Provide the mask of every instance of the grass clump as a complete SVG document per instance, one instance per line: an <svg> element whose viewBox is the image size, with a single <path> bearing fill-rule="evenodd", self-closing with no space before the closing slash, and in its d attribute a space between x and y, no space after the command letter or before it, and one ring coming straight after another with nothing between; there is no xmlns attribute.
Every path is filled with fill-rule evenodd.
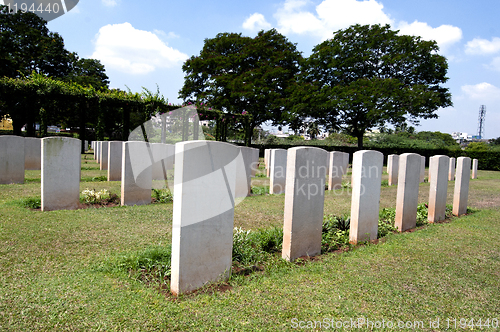
<svg viewBox="0 0 500 332"><path fill-rule="evenodd" d="M233 261L242 265L254 265L262 263L268 260L269 256L274 253L281 251L283 238L283 230L280 228L261 229L253 231L249 230L246 231L241 228L235 227L233 233L233 252L232 250Z"/></svg>
<svg viewBox="0 0 500 332"><path fill-rule="evenodd" d="M154 198L154 202L157 203L166 203L173 202L173 195L169 188L165 188L163 189L153 189L152 192L152 197Z"/></svg>
<svg viewBox="0 0 500 332"><path fill-rule="evenodd" d="M104 272L122 272L127 273L129 277L133 279L149 285L168 285L171 274L171 245L165 246L160 245L156 246L152 246L145 249L119 255L115 257L109 258L107 262L98 269Z"/></svg>
<svg viewBox="0 0 500 332"><path fill-rule="evenodd" d="M39 197L29 197L21 199L21 206L25 208L33 209L33 210L42 208L41 207L41 198Z"/></svg>
<svg viewBox="0 0 500 332"><path fill-rule="evenodd" d="M262 195L269 194L269 186L252 186L251 189L252 194L255 195Z"/></svg>
<svg viewBox="0 0 500 332"><path fill-rule="evenodd" d="M344 246L349 245L349 240L350 218L346 216L339 217L331 215L325 215L324 218L322 228L322 253L323 253L339 249Z"/></svg>

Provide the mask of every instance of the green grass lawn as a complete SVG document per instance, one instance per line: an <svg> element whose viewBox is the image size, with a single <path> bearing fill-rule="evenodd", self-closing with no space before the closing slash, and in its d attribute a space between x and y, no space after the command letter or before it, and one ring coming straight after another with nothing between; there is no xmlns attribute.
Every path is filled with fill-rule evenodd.
<svg viewBox="0 0 500 332"><path fill-rule="evenodd" d="M458 330L461 324L489 320L490 325L500 318L500 172L479 171L479 178L470 182L469 206L480 209L475 213L440 224L425 226L414 232L389 235L378 244L364 245L344 253L327 253L314 260L292 265L277 259L263 271L233 277L226 286L226 291L204 292L173 298L166 290L132 278L127 272L109 268L109 263L145 250L171 243L172 203L127 207L91 208L72 211L43 212L24 208L22 198L40 196L40 171L26 171L26 184L0 186L0 330L21 331L76 330L129 331L158 330L185 331L259 331L292 330L296 327L321 322L324 329L331 322L368 319L373 322L410 323L419 330ZM235 208L235 226L247 229L282 227L283 219L284 195L260 195L247 198ZM119 182L96 181L107 172L101 171L88 153L82 157L82 189L107 189L117 194L121 191ZM325 214L343 215L350 212L350 191L326 192L325 201ZM381 207L395 207L396 187L382 187ZM420 184L419 202L427 202L429 183ZM451 203L454 182L450 182L447 203ZM255 185L265 184L266 178L255 178Z"/></svg>

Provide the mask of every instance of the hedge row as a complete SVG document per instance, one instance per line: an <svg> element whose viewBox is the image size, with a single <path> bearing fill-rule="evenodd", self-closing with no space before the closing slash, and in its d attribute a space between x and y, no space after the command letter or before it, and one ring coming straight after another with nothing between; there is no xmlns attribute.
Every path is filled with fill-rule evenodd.
<svg viewBox="0 0 500 332"><path fill-rule="evenodd" d="M455 149L437 148L433 149L415 148L374 148L370 147L365 149L377 150L384 154L384 164L387 164L387 156L391 154L416 153L426 157L426 166L429 166L429 158L435 155L448 155L446 156L457 158L461 156L466 156L472 159L478 159L478 168L481 170L489 170L500 171L500 152L496 151L481 151L469 152L459 149ZM311 145L307 145L307 147L317 147L329 151L339 151L349 153L351 163L352 161L352 155L360 149L356 147L341 146ZM283 145L252 145L252 147L259 149L260 156L263 157L265 149L288 149L299 145Z"/></svg>

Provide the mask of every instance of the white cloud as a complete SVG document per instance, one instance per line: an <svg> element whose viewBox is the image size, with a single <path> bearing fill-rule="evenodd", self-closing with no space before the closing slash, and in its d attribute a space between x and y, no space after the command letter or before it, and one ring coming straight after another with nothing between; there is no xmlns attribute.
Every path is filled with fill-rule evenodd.
<svg viewBox="0 0 500 332"><path fill-rule="evenodd" d="M139 74L146 74L160 68L169 68L178 65L188 58L187 55L179 51L168 46L154 33L147 31L135 29L130 23L108 25L101 27L96 37L94 54L90 57L98 59L108 68L118 70L126 73Z"/></svg>
<svg viewBox="0 0 500 332"><path fill-rule="evenodd" d="M462 92L469 98L474 100L478 100L482 102L496 100L500 99L500 89L489 83L484 82L474 85L466 85L461 87Z"/></svg>
<svg viewBox="0 0 500 332"><path fill-rule="evenodd" d="M489 65L486 65L486 68L491 69L496 71L500 71L500 57L495 57Z"/></svg>
<svg viewBox="0 0 500 332"><path fill-rule="evenodd" d="M405 35L419 36L425 40L435 40L443 52L446 52L447 48L452 45L456 43L462 39L462 30L457 27L449 25L442 25L438 27L434 28L424 22L415 21L410 24L402 20L398 25L397 29L400 30L400 34Z"/></svg>
<svg viewBox="0 0 500 332"><path fill-rule="evenodd" d="M267 22L265 18L262 14L258 13L254 13L244 21L242 27L247 30L254 31L267 30L271 28L271 24Z"/></svg>
<svg viewBox="0 0 500 332"><path fill-rule="evenodd" d="M492 54L496 53L500 51L500 38L494 36L491 41L484 39L476 38L466 44L465 52L468 54L474 54L472 55L479 54L481 55L486 54Z"/></svg>
<svg viewBox="0 0 500 332"><path fill-rule="evenodd" d="M333 32L350 26L357 23L362 24L390 24L394 21L383 11L383 5L375 0L360 1L354 0L325 0L315 8L315 14L305 8L311 3L307 0L286 0L282 7L275 14L279 31L284 34L290 33L303 34L310 33L318 36L323 40L332 37Z"/></svg>
<svg viewBox="0 0 500 332"><path fill-rule="evenodd" d="M117 0L102 0L103 5L109 7L113 7L117 5Z"/></svg>

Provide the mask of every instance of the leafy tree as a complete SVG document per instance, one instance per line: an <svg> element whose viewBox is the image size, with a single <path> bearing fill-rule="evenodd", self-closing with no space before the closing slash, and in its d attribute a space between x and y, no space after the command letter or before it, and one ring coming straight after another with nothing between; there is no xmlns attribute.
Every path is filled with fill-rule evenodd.
<svg viewBox="0 0 500 332"><path fill-rule="evenodd" d="M92 87L97 90L104 90L108 89L109 83L109 77L106 75L104 66L99 60L95 59L91 59L81 58L75 53L70 53L71 63L71 68L70 72L65 80L77 83L85 87Z"/></svg>
<svg viewBox="0 0 500 332"><path fill-rule="evenodd" d="M500 137L499 137L495 139L490 139L489 144L492 145L500 145Z"/></svg>
<svg viewBox="0 0 500 332"><path fill-rule="evenodd" d="M363 148L363 136L366 130L389 123L399 126L408 121L418 125L419 118L437 118L436 112L438 108L452 105L450 92L441 85L447 81L447 63L445 58L437 53L439 49L435 41L424 41L419 37L398 35L398 31L391 30L389 25L355 25L343 30L337 31L332 38L316 46L312 54L304 63L301 75L301 83L296 90L294 96L295 105L294 110L298 114L307 112L330 128L343 127L353 136L358 138L358 146Z"/></svg>
<svg viewBox="0 0 500 332"><path fill-rule="evenodd" d="M489 149L488 145L484 142L470 142L465 149L465 151L469 152L476 151L476 152L483 151L488 151Z"/></svg>
<svg viewBox="0 0 500 332"><path fill-rule="evenodd" d="M227 113L238 114L251 114L251 119L246 128L250 138L255 127L269 120L276 124L281 123L283 114L286 110L291 92L290 88L295 84L295 76L299 70L298 64L301 57L294 44L290 42L282 35L273 29L268 31L261 31L255 38L245 37L240 34L232 33L222 33L213 38L205 40L204 46L199 56L194 56L187 60L183 66L185 77L184 85L180 92L180 97L187 101L208 104ZM250 140L245 143L250 144Z"/></svg>
<svg viewBox="0 0 500 332"><path fill-rule="evenodd" d="M55 77L61 78L67 75L70 71L70 58L69 53L64 47L64 43L62 37L57 33L50 32L46 26L46 22L34 13L18 11L17 13L9 13L7 6L0 6L0 77L6 76L11 78L26 76L30 75L33 71Z"/></svg>

